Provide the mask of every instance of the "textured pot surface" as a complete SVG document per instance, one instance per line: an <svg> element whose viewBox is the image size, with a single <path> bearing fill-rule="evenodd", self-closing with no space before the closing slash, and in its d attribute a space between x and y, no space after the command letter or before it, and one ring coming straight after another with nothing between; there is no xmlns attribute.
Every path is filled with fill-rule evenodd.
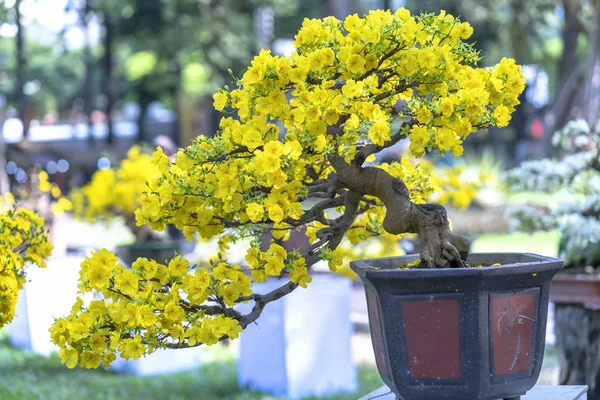
<svg viewBox="0 0 600 400"><path fill-rule="evenodd" d="M534 386L540 373L543 358L550 281L563 264L562 260L530 254L513 253L470 254L468 263L489 265L500 262L501 267L403 270L397 268L418 259L418 255L357 261L350 265L365 284L372 338L377 364L381 377L400 399L410 400L465 399L499 399L522 395Z"/></svg>

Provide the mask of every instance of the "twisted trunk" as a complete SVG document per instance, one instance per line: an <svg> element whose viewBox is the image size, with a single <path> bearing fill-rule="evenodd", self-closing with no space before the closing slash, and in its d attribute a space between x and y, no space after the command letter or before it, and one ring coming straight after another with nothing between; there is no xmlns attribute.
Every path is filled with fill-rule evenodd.
<svg viewBox="0 0 600 400"><path fill-rule="evenodd" d="M352 210L356 210L363 195L375 196L383 202L386 208L386 214L383 223L383 228L389 233L393 234L414 233L418 234L422 243L421 260L427 268L442 267L465 267L464 261L468 255L470 246L468 239L462 236L455 234L450 230L446 211L442 206L434 204L415 204L410 200L409 191L405 184L385 171L375 167L362 167L360 160L348 164L342 157L333 157L331 162L337 173L337 177L342 186L348 188L350 194L347 198L346 211L350 206L350 217L353 221Z"/></svg>

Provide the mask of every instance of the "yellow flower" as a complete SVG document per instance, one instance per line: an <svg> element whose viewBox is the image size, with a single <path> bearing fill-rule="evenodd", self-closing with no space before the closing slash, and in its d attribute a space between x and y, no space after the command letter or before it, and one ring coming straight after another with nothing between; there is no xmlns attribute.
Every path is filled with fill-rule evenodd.
<svg viewBox="0 0 600 400"><path fill-rule="evenodd" d="M107 265L99 263L87 262L88 265L86 269L82 269L82 271L85 271L85 279L88 280L91 287L96 289L101 290L108 288L112 274L112 269L107 266Z"/></svg>
<svg viewBox="0 0 600 400"><path fill-rule="evenodd" d="M440 106L440 111L443 116L451 116L454 111L454 105L451 99L447 97L442 99Z"/></svg>
<svg viewBox="0 0 600 400"><path fill-rule="evenodd" d="M342 88L342 93L347 97L352 99L357 97L360 96L361 92L363 88L363 82L361 81L357 81L350 79L348 80L347 80Z"/></svg>
<svg viewBox="0 0 600 400"><path fill-rule="evenodd" d="M138 293L138 289L139 279L131 270L126 269L116 275L115 280L115 289L119 291L123 294L127 296L133 297Z"/></svg>
<svg viewBox="0 0 600 400"><path fill-rule="evenodd" d="M89 341L89 345L93 352L100 353L102 353L107 347L107 341L105 335L101 334L100 332L96 332L90 337Z"/></svg>
<svg viewBox="0 0 600 400"><path fill-rule="evenodd" d="M156 323L157 319L157 318L152 309L149 305L143 305L139 307L138 312L141 325L147 328L150 327Z"/></svg>
<svg viewBox="0 0 600 400"><path fill-rule="evenodd" d="M269 217L272 221L277 223L282 221L283 220L285 216L282 207L277 204L276 204L269 207L268 208L268 213Z"/></svg>
<svg viewBox="0 0 600 400"><path fill-rule="evenodd" d="M50 192L52 186L50 182L46 180L44 180L40 178L38 185L39 190L43 192Z"/></svg>
<svg viewBox="0 0 600 400"><path fill-rule="evenodd" d="M264 214L264 210L263 206L260 205L255 203L252 203L247 206L246 213L247 213L250 220L254 223L261 221L262 221Z"/></svg>
<svg viewBox="0 0 600 400"><path fill-rule="evenodd" d="M77 364L79 358L78 355L77 350L76 350L72 348L69 349L62 347L59 352L59 355L61 359L61 363L66 365L68 369L74 369Z"/></svg>
<svg viewBox="0 0 600 400"><path fill-rule="evenodd" d="M174 276L183 276L187 274L189 270L189 260L181 257L181 255L178 255L170 261L168 267L169 273Z"/></svg>
<svg viewBox="0 0 600 400"><path fill-rule="evenodd" d="M432 115L430 110L425 106L422 106L417 113L416 116L417 121L422 124L428 124L430 120Z"/></svg>
<svg viewBox="0 0 600 400"><path fill-rule="evenodd" d="M261 133L255 129L248 129L243 133L242 144L247 147L250 151L254 151L258 147L263 146L263 141Z"/></svg>
<svg viewBox="0 0 600 400"><path fill-rule="evenodd" d="M138 359L144 354L146 350L146 346L142 342L142 337L139 335L135 335L134 339L123 339L119 348L120 353L123 358L128 359L132 358L134 359Z"/></svg>
<svg viewBox="0 0 600 400"><path fill-rule="evenodd" d="M285 266L282 259L278 257L274 256L271 256L267 258L267 262L265 265L265 273L269 275L270 276L278 276L282 273L281 272Z"/></svg>
<svg viewBox="0 0 600 400"><path fill-rule="evenodd" d="M362 19L356 14L351 15L347 16L344 22L344 27L347 31L352 32L359 31L364 26L365 22L366 21Z"/></svg>
<svg viewBox="0 0 600 400"><path fill-rule="evenodd" d="M419 50L417 57L420 67L426 70L432 70L438 66L438 60L432 47L426 47Z"/></svg>
<svg viewBox="0 0 600 400"><path fill-rule="evenodd" d="M52 185L51 192L51 193L54 198L58 198L60 197L62 193L60 189L57 185Z"/></svg>
<svg viewBox="0 0 600 400"><path fill-rule="evenodd" d="M95 352L86 351L84 352L83 352L79 361L80 366L81 366L88 369L97 368L99 367L101 360L101 355Z"/></svg>
<svg viewBox="0 0 600 400"><path fill-rule="evenodd" d="M365 58L357 54L354 54L350 56L346 62L346 67L348 71L354 74L360 74L365 72L365 66L366 62Z"/></svg>
<svg viewBox="0 0 600 400"><path fill-rule="evenodd" d="M239 293L237 288L235 284L227 284L222 286L219 290L219 294L223 299L224 300L226 305L233 306L236 304L236 301L239 297Z"/></svg>
<svg viewBox="0 0 600 400"><path fill-rule="evenodd" d="M368 135L372 142L378 145L384 145L384 143L390 139L390 134L391 132L389 124L385 121L381 120L375 123L369 130Z"/></svg>
<svg viewBox="0 0 600 400"><path fill-rule="evenodd" d="M221 90L220 90L212 96L214 101L213 104L216 110L221 111L227 106L228 102L228 98L227 93Z"/></svg>
<svg viewBox="0 0 600 400"><path fill-rule="evenodd" d="M411 129L410 138L411 143L409 148L412 154L416 157L420 157L424 155L425 148L428 143L430 139L430 135L425 127L418 125L416 125Z"/></svg>
<svg viewBox="0 0 600 400"><path fill-rule="evenodd" d="M171 302L165 307L164 312L164 317L173 322L178 322L182 321L185 317L184 309L173 302Z"/></svg>
<svg viewBox="0 0 600 400"><path fill-rule="evenodd" d="M308 271L306 267L296 267L290 274L290 280L295 283L304 288L307 288L308 283L312 282L312 277L308 276Z"/></svg>
<svg viewBox="0 0 600 400"><path fill-rule="evenodd" d="M507 126L511 118L510 112L509 111L507 107L503 106L497 106L493 113L493 117L496 122L497 127L503 127Z"/></svg>
<svg viewBox="0 0 600 400"><path fill-rule="evenodd" d="M159 170L159 171L164 173L168 168L169 164L170 163L168 158L161 147L157 147L155 151L152 156L152 160L153 164L157 166Z"/></svg>
<svg viewBox="0 0 600 400"><path fill-rule="evenodd" d="M309 68L314 71L318 71L329 65L333 61L334 57L333 51L329 47L321 50L311 53L309 57Z"/></svg>

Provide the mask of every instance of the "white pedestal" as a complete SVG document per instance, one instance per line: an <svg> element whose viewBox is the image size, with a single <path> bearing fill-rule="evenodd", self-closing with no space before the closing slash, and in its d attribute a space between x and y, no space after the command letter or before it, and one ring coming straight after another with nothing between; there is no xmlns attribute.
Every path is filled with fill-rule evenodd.
<svg viewBox="0 0 600 400"><path fill-rule="evenodd" d="M241 387L245 387L279 396L297 398L305 396L322 396L338 392L352 392L356 390L356 373L351 354L351 340L353 329L350 319L351 283L349 279L331 275L316 275L306 289L299 288L289 295L277 301L268 304L256 324L251 325L241 334L240 353L238 364L238 380ZM257 293L266 293L286 283L272 279L268 284L256 285L252 289ZM246 312L250 311L250 305L240 311Z"/></svg>
<svg viewBox="0 0 600 400"><path fill-rule="evenodd" d="M543 386L539 385L530 390L526 395L521 397L521 400L587 400L587 386ZM396 397L387 386L384 386L379 389L359 399L360 400L369 400L373 399L382 400L396 400Z"/></svg>
<svg viewBox="0 0 600 400"><path fill-rule="evenodd" d="M61 256L50 258L47 263L47 268L43 269L33 266L27 268L27 281L24 288L20 291L15 318L7 327L10 343L15 347L32 350L37 353L47 355L54 351L58 351L58 347L51 343L49 330L55 319L68 314L77 297L77 288L80 264L85 257L79 256Z"/></svg>
<svg viewBox="0 0 600 400"><path fill-rule="evenodd" d="M138 360L117 358L113 363L111 369L117 372L130 373L139 376L147 376L168 374L196 368L200 367L203 362L203 351L201 346L196 348L169 350L158 350L151 354Z"/></svg>

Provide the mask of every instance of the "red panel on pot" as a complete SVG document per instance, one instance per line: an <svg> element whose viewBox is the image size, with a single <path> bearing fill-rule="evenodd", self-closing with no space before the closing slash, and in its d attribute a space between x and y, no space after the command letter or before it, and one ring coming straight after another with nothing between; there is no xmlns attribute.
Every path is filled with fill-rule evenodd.
<svg viewBox="0 0 600 400"><path fill-rule="evenodd" d="M371 318L370 324L371 330L371 335L377 366L380 373L383 377L389 378L389 370L388 370L385 352L385 348L380 317L379 307L376 296L369 293L367 299L369 315Z"/></svg>
<svg viewBox="0 0 600 400"><path fill-rule="evenodd" d="M461 374L460 365L459 326L459 300L425 300L422 301L401 302L411 375L413 379L431 378L436 379L459 378Z"/></svg>
<svg viewBox="0 0 600 400"><path fill-rule="evenodd" d="M506 375L529 370L530 365L532 332L535 319L535 293L530 293L503 297L492 298L492 307L491 312L493 335L493 363L495 375Z"/></svg>

